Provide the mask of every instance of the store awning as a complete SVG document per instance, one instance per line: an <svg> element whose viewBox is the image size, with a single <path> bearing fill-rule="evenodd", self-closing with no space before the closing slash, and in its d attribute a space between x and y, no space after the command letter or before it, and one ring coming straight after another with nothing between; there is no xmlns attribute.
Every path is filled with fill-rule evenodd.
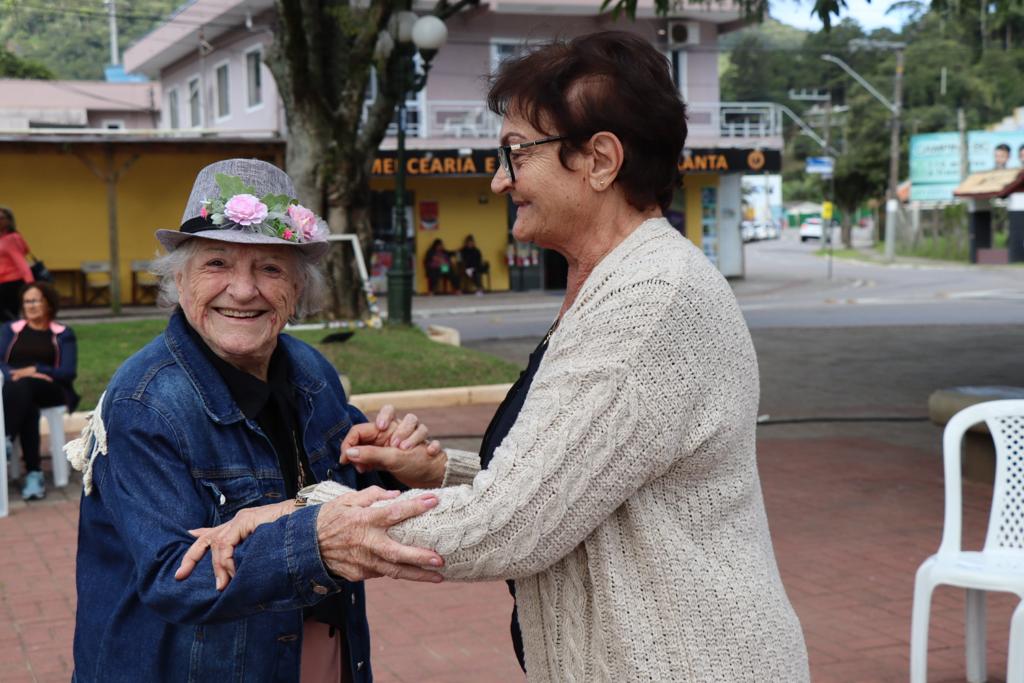
<svg viewBox="0 0 1024 683"><path fill-rule="evenodd" d="M970 174L954 191L954 196L966 199L981 199L1004 198L1014 193L1024 191L1024 169L999 169Z"/></svg>

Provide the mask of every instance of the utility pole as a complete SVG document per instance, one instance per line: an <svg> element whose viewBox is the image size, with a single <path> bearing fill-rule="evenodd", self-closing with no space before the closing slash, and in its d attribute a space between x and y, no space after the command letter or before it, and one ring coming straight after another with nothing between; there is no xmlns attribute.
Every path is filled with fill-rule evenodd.
<svg viewBox="0 0 1024 683"><path fill-rule="evenodd" d="M902 86L904 66L904 55L905 43L890 41L863 39L855 39L848 44L853 48L863 47L877 49L890 49L896 51L896 69L894 83L894 97L892 103L867 81L842 60L831 55L822 55L822 59L836 64L851 76L891 112L890 162L889 167L889 185L886 208L885 258L888 261L893 261L895 253L895 236L899 207L897 192L898 184L900 148L900 122L902 103Z"/></svg>
<svg viewBox="0 0 1024 683"><path fill-rule="evenodd" d="M110 64L116 66L120 64L118 38L116 4L116 0L106 0L108 10L110 42Z"/></svg>
<svg viewBox="0 0 1024 683"><path fill-rule="evenodd" d="M959 107L957 111L957 115L959 138L960 181L962 181L968 176L968 167L967 127L965 111L963 107Z"/></svg>
<svg viewBox="0 0 1024 683"><path fill-rule="evenodd" d="M889 178L889 194L886 204L886 228L885 257L887 261L894 261L895 252L895 241L898 218L899 205L898 194L898 182L900 154L900 119L902 103L902 84L904 68L904 51L901 47L896 49L896 70L894 82L894 105L892 111Z"/></svg>

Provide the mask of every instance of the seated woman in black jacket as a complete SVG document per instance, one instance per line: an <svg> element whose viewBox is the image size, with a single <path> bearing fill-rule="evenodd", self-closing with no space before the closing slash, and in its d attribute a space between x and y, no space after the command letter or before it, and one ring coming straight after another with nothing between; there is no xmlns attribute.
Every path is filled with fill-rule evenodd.
<svg viewBox="0 0 1024 683"><path fill-rule="evenodd" d="M6 432L20 439L27 472L22 497L26 500L44 498L45 488L41 467L39 421L41 408L65 404L71 412L80 400L72 386L77 370L77 348L75 336L71 328L56 322L55 318L59 307L59 297L51 286L41 281L23 286L20 298L23 318L5 324L0 330L0 366L4 379L2 396ZM53 457L64 457L61 452Z"/></svg>

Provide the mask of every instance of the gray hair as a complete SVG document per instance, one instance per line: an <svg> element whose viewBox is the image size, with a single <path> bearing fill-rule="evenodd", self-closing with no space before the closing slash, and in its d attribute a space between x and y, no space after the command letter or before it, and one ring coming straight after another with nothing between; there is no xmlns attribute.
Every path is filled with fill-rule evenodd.
<svg viewBox="0 0 1024 683"><path fill-rule="evenodd" d="M322 310L327 294L326 279L318 263L318 259L299 249L289 249L289 253L293 254L293 261L301 293L296 304L296 309L288 322L294 322ZM153 260L150 265L150 271L159 278L159 287L157 301L158 306L165 310L171 310L179 306L179 296L176 280L178 273L182 272L196 252L201 244L199 239L190 239L174 250Z"/></svg>

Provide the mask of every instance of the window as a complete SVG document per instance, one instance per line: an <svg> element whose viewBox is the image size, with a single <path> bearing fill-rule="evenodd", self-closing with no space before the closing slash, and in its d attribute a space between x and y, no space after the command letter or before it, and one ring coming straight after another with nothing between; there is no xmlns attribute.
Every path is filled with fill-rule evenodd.
<svg viewBox="0 0 1024 683"><path fill-rule="evenodd" d="M522 40L500 39L494 39L491 44L491 59L492 73L496 72L500 66L502 62L510 58L520 56L530 50L532 46L529 42Z"/></svg>
<svg viewBox="0 0 1024 683"><path fill-rule="evenodd" d="M688 101L687 56L686 50L672 50L670 57L672 68L672 74L678 90L684 101Z"/></svg>
<svg viewBox="0 0 1024 683"><path fill-rule="evenodd" d="M176 129L180 128L179 98L177 88L174 88L168 91L168 100L167 104L168 118L168 124L171 129Z"/></svg>
<svg viewBox="0 0 1024 683"><path fill-rule="evenodd" d="M221 119L230 116L229 87L229 63L220 64L216 69L217 109L217 117Z"/></svg>
<svg viewBox="0 0 1024 683"><path fill-rule="evenodd" d="M262 104L261 67L261 54L260 50L254 50L246 54L247 92L247 107L254 108Z"/></svg>
<svg viewBox="0 0 1024 683"><path fill-rule="evenodd" d="M193 78L188 81L189 100L190 126L196 128L202 126L201 106L201 102L200 98L201 94L200 80L197 78Z"/></svg>

